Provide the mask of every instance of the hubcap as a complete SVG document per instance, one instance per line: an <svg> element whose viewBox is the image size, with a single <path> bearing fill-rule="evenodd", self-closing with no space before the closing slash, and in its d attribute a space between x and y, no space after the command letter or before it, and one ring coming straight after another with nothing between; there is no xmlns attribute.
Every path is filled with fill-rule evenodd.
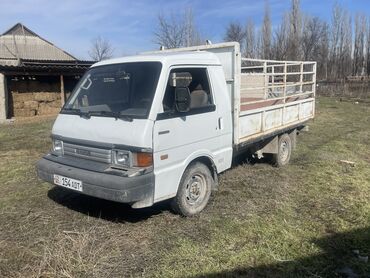
<svg viewBox="0 0 370 278"><path fill-rule="evenodd" d="M194 205L201 203L206 193L206 180L204 176L200 174L194 174L190 179L187 184L186 189L186 199L189 204Z"/></svg>

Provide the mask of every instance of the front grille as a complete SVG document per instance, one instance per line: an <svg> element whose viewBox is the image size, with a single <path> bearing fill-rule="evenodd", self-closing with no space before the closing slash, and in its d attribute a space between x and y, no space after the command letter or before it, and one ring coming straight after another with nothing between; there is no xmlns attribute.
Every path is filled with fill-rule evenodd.
<svg viewBox="0 0 370 278"><path fill-rule="evenodd" d="M111 163L112 161L112 150L108 149L104 149L85 146L73 144L67 142L63 142L64 154L65 156L69 156L87 159L105 163Z"/></svg>

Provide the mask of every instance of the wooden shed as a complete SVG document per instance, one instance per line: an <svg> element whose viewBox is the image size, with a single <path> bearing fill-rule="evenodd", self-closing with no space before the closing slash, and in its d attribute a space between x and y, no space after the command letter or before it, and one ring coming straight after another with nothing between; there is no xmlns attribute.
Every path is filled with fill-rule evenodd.
<svg viewBox="0 0 370 278"><path fill-rule="evenodd" d="M19 22L0 36L0 121L14 117L28 117L38 115L57 114L75 85L81 76L94 62L92 61L82 61L44 39Z"/></svg>

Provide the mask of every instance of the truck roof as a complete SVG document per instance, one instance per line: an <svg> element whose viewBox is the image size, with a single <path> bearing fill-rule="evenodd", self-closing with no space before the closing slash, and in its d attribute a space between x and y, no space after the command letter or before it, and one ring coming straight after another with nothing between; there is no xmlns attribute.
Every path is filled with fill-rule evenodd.
<svg viewBox="0 0 370 278"><path fill-rule="evenodd" d="M141 62L156 61L168 66L175 65L187 64L198 65L221 65L221 64L217 56L213 53L206 51L186 51L182 52L168 52L148 54L143 54L110 59L101 61L94 64L92 67L107 65L112 64L134 62Z"/></svg>

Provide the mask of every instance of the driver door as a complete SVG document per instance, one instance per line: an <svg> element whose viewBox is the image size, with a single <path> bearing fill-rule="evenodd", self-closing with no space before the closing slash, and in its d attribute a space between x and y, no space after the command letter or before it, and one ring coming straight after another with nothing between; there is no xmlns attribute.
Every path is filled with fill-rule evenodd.
<svg viewBox="0 0 370 278"><path fill-rule="evenodd" d="M154 160L156 181L155 196L155 201L170 198L176 195L179 182L183 172L189 160L203 154L216 153L219 148L220 142L219 137L221 130L219 127L219 117L216 103L211 88L207 67L177 67L172 69L169 75L166 89L163 100L163 112L158 114L154 126L153 136ZM175 91L176 87L188 88L190 92L191 103L189 112L180 113L176 111L175 104Z"/></svg>

